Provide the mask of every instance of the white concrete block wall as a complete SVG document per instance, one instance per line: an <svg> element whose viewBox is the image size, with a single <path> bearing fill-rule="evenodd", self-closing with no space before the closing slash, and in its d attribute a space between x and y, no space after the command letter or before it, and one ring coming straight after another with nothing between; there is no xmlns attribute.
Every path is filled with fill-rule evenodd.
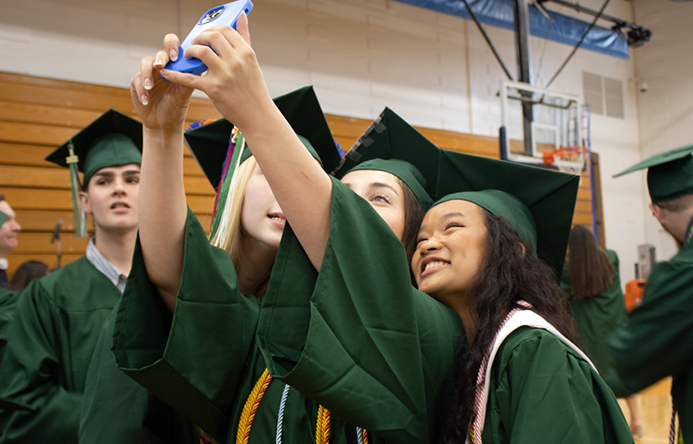
<svg viewBox="0 0 693 444"><path fill-rule="evenodd" d="M505 76L473 22L390 0L256 0L250 19L251 37L271 92L274 96L306 84L314 84L326 112L372 119L387 105L415 125L496 136L500 125L500 101L496 95ZM0 8L0 70L78 81L126 87L142 56L156 52L166 31L185 36L203 11L220 3L214 0L132 0L114 3L104 0L28 0L21 2L3 2ZM623 81L626 118L593 117L592 146L601 154L607 245L621 255L623 281L632 279L637 245L645 241L642 180L636 177L621 181L610 180L610 175L640 159L637 105L633 63L581 49L553 85L556 90L582 96L582 70ZM545 85L571 50L570 46L531 37L533 79L538 86ZM486 29L514 77L517 72L513 32L486 25ZM631 3L624 0L611 1L607 13L631 20ZM581 0L582 5L598 9L602 0ZM578 15L564 7L561 12Z"/></svg>
<svg viewBox="0 0 693 444"><path fill-rule="evenodd" d="M655 154L674 148L693 143L693 75L693 59L690 55L690 43L693 39L693 30L690 25L693 14L693 3L676 3L668 1L634 0L635 18L644 25L652 29L653 37L650 43L634 51L637 81L647 81L648 91L644 93L638 92L639 110L639 124L643 159ZM659 225L648 209L644 208L646 227L645 241L656 246L658 260L666 260L676 253L676 246L669 235ZM646 174L642 172L630 176L638 176L645 198L645 203L650 203L646 190Z"/></svg>

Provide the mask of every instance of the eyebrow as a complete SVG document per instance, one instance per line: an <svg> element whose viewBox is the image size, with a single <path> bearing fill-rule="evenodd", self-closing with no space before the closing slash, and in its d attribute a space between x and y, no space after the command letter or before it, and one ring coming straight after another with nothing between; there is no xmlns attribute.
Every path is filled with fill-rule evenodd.
<svg viewBox="0 0 693 444"><path fill-rule="evenodd" d="M392 186L391 185L379 182L374 182L370 184L369 183L369 187L382 188L387 188L393 191L397 195L399 196L399 194L397 190Z"/></svg>
<svg viewBox="0 0 693 444"><path fill-rule="evenodd" d="M453 213L448 213L444 215L441 219L449 219L455 217L462 216L460 217L465 217L465 215L461 212L451 212Z"/></svg>
<svg viewBox="0 0 693 444"><path fill-rule="evenodd" d="M446 220L455 217L462 216L460 217L465 217L465 215L461 212L451 212L453 213L448 213L441 217L441 220ZM421 225L419 232L420 233L423 231L425 231L426 227L425 225Z"/></svg>
<svg viewBox="0 0 693 444"><path fill-rule="evenodd" d="M399 196L399 192L392 186L391 185L379 182L368 183L369 188L373 187L374 188L387 188L391 190L398 196ZM349 182L343 182L344 185L353 190L353 184Z"/></svg>
<svg viewBox="0 0 693 444"><path fill-rule="evenodd" d="M102 171L104 172L98 172L94 174L94 176L107 177L113 177L115 173L107 171ZM123 171L123 175L131 175L140 174L140 170L128 170L124 172Z"/></svg>

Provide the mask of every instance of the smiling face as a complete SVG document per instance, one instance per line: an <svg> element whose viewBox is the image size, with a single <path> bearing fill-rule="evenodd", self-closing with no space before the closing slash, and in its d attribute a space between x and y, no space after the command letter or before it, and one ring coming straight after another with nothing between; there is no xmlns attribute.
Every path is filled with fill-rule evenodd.
<svg viewBox="0 0 693 444"><path fill-rule="evenodd" d="M400 240L403 238L405 226L405 202L404 193L398 179L392 174L383 171L371 170L358 170L349 173L344 176L341 181L348 187L361 197L368 201L375 210L395 233Z"/></svg>
<svg viewBox="0 0 693 444"><path fill-rule="evenodd" d="M276 250L280 242L286 220L259 165L256 165L246 187L241 216L242 230L262 246Z"/></svg>
<svg viewBox="0 0 693 444"><path fill-rule="evenodd" d="M475 276L481 265L486 251L487 231L483 210L475 204L460 200L450 200L434 207L426 214L419 233L417 248L412 260L412 270L419 289L454 309L462 302L466 293L474 283Z"/></svg>
<svg viewBox="0 0 693 444"><path fill-rule="evenodd" d="M134 164L101 168L93 174L89 181L87 191L79 192L80 206L85 212L92 214L97 234L101 230L109 232L127 232L137 229L138 223L138 198L140 178L140 165Z"/></svg>
<svg viewBox="0 0 693 444"><path fill-rule="evenodd" d="M0 258L3 258L10 254L12 250L18 246L17 234L22 228L16 220L16 214L7 201L3 200L0 203L0 211L6 214L7 218L4 223L0 227Z"/></svg>

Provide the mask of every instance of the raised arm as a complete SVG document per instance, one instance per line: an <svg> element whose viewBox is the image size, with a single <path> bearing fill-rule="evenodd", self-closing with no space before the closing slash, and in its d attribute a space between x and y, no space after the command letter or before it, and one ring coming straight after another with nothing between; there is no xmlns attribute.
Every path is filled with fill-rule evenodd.
<svg viewBox="0 0 693 444"><path fill-rule="evenodd" d="M268 91L254 52L250 45L247 17L242 14L237 23L238 32L229 27L216 27L200 34L185 53L185 57L195 57L201 59L209 69L204 77L164 70L164 76L173 83L177 83L204 91L222 114L226 118L240 129L268 181L277 200L314 266L319 269L328 238L332 182L307 151L273 101ZM167 40L166 51L175 51L178 42Z"/></svg>
<svg viewBox="0 0 693 444"><path fill-rule="evenodd" d="M143 155L139 193L139 231L141 247L148 276L156 286L169 309L173 310L182 273L183 259L183 236L187 212L183 177L184 125L192 89L182 85L163 81L158 72L169 60L169 52L159 51L153 60L150 56L141 60L140 72L131 79L131 95L134 106L143 123ZM165 39L165 46L178 45L178 38L170 33Z"/></svg>

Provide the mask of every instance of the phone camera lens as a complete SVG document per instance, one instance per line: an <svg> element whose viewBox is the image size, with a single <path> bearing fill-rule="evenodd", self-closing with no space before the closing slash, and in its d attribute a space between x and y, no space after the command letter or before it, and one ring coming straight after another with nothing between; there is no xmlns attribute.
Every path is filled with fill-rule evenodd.
<svg viewBox="0 0 693 444"><path fill-rule="evenodd" d="M223 8L218 8L220 9L215 9L211 11L209 11L201 21L201 23L206 23L211 21L215 19L220 16L223 10Z"/></svg>

